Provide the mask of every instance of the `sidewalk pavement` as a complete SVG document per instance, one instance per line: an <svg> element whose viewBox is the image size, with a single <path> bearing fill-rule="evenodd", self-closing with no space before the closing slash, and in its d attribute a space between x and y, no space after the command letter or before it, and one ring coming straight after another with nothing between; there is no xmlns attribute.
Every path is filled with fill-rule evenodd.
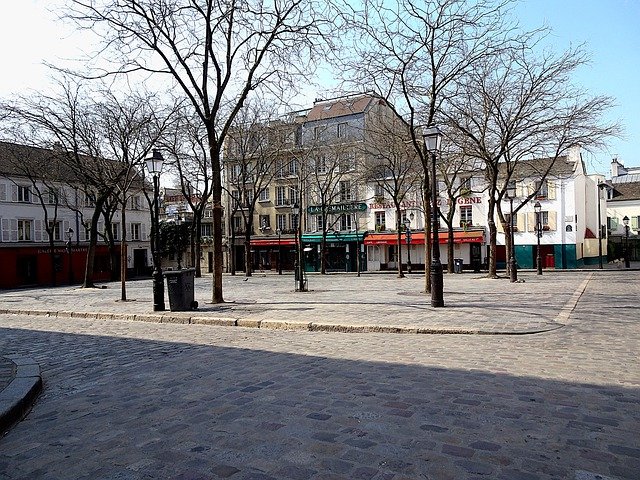
<svg viewBox="0 0 640 480"><path fill-rule="evenodd" d="M521 335L552 331L565 325L590 280L598 273L591 271L545 271L541 277L534 271L519 272L519 282L511 283L507 277L489 279L483 274L444 274L444 308L431 308L430 296L424 293L425 274L411 274L399 279L395 274L363 274L360 278L353 274L308 275L308 292L295 292L295 280L290 271L282 275L258 272L250 277L225 275L223 289L225 304L211 304L212 282L210 274L195 280L195 299L200 304L196 311L171 312L167 292L165 292L166 312L153 312L151 280L129 281L126 286L126 301L121 301L121 286L119 282L107 283L91 289L67 287L13 290L0 293L0 314L40 315L61 317L208 325L315 331L368 333ZM42 388L39 365L27 358L5 358L0 356L0 432L5 430L28 410Z"/></svg>

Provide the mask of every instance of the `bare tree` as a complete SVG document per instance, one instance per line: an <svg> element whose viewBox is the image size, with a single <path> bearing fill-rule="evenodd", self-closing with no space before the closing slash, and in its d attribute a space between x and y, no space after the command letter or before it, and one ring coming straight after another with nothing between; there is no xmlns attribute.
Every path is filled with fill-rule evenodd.
<svg viewBox="0 0 640 480"><path fill-rule="evenodd" d="M126 216L127 206L145 187L143 176L145 159L172 120L175 108L161 108L153 96L148 94L133 93L120 98L105 88L102 91L104 96L96 106L96 120L101 131L104 143L101 148L101 155L119 164L122 173L117 176L112 198L114 202L113 211L120 205L120 221L122 228L120 243L120 264L121 300L126 302L127 243ZM114 215L106 208L104 217L111 245L113 242L113 233L109 221ZM108 199L103 206L107 207L109 203Z"/></svg>
<svg viewBox="0 0 640 480"><path fill-rule="evenodd" d="M80 84L64 80L60 82L61 92L57 95L50 96L42 95L25 98L19 98L4 106L15 122L19 122L22 128L30 133L33 143L44 146L56 145L56 158L69 170L70 187L82 189L85 199L85 205L94 208L90 221L86 224L90 231L90 236L83 287L92 287L95 252L98 238L98 223L105 203L114 192L121 178L127 174L127 170L118 162L106 159L103 154L103 134L100 128L100 119L94 102Z"/></svg>
<svg viewBox="0 0 640 480"><path fill-rule="evenodd" d="M225 189L229 193L232 203L231 207L232 218L239 213L242 217L243 225L245 264L245 276L252 276L252 264L250 242L254 226L257 202L261 193L270 186L276 176L282 176L291 169L290 162L295 162L294 158L281 156L283 150L282 133L284 126L278 120L269 120L275 115L272 106L259 102L248 102L239 113L229 134L225 163L227 175ZM271 229L271 225L257 225L262 230ZM234 241L235 230L232 235Z"/></svg>
<svg viewBox="0 0 640 480"><path fill-rule="evenodd" d="M202 222L212 194L212 176L206 132L199 118L193 115L188 109L182 108L177 116L177 120L172 123L172 128L163 136L162 147L168 151L174 161L167 162L178 172L178 187L193 213L193 220L189 226L190 231L189 238L190 242L191 264L195 266L195 277L201 277Z"/></svg>
<svg viewBox="0 0 640 480"><path fill-rule="evenodd" d="M462 0L438 0L426 3L413 0L401 0L391 5L381 0L364 0L358 10L345 4L345 10L349 11L350 29L354 34L354 55L346 61L345 71L347 84L363 85L381 93L407 121L415 151L422 165L423 186L422 199L427 220L431 215L430 194L430 173L431 159L425 150L421 130L443 120L442 111L447 100L456 94L456 80L481 59L498 51L508 44L513 28L504 18L511 0L480 0L472 3ZM431 291L430 275L431 244L427 241L425 247L427 266L425 273L425 291ZM430 222L425 221L425 235L428 240L431 233Z"/></svg>
<svg viewBox="0 0 640 480"><path fill-rule="evenodd" d="M604 122L603 117L613 103L610 97L588 95L572 83L572 74L589 59L581 47L570 49L560 54L552 52L535 53L534 48L540 37L536 32L527 37L518 48L511 48L475 64L474 68L458 79L459 95L450 101L446 114L449 124L456 132L451 137L466 157L480 161L484 164L489 200L487 212L490 238L489 277L496 277L496 226L494 220L496 211L501 222L506 225L501 206L508 184L517 178L513 174L523 161L536 158L551 159L538 174L541 180L545 180L555 161L576 144L584 148L601 147L607 138L620 132L618 124ZM537 193L529 192L515 208L515 213Z"/></svg>
<svg viewBox="0 0 640 480"><path fill-rule="evenodd" d="M406 123L394 114L390 116L380 116L370 124L367 130L367 140L363 145L365 159L362 180L367 183L375 186L375 190L391 200L395 211L396 223L398 258L397 266L398 272L398 277L404 277L402 265L402 233L404 228L403 219L403 204L410 199L412 193L422 186L420 162L411 143L411 137Z"/></svg>
<svg viewBox="0 0 640 480"><path fill-rule="evenodd" d="M103 70L103 75L141 73L164 74L169 75L191 104L206 130L212 171L213 233L214 267L212 301L218 303L223 301L222 284L222 201L221 156L224 142L238 113L252 91L295 91L298 86L293 80L301 74L308 75L317 51L328 42L331 24L326 4L309 0L287 0L270 3L257 0L222 2L218 0L159 2L152 0L141 0L133 2L114 2L107 0L69 0L70 7L63 15L76 21L82 27L94 31L98 29L106 45L100 58L110 60L114 66Z"/></svg>

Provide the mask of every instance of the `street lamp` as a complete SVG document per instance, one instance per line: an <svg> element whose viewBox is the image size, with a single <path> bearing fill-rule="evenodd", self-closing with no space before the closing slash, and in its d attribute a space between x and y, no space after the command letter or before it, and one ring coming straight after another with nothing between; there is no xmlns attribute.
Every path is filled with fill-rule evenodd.
<svg viewBox="0 0 640 480"><path fill-rule="evenodd" d="M74 231L70 226L66 232L67 240L66 245L68 257L69 277L69 284L72 285L74 281L73 277L72 258L72 236Z"/></svg>
<svg viewBox="0 0 640 480"><path fill-rule="evenodd" d="M517 273L515 255L515 238L513 224L513 200L515 197L516 191L515 182L509 182L506 189L506 194L510 201L510 210L509 227L508 232L511 244L509 264L510 282L517 282Z"/></svg>
<svg viewBox="0 0 640 480"><path fill-rule="evenodd" d="M443 292L443 272L440 257L439 240L438 236L439 220L439 214L437 201L438 195L436 176L436 152L439 150L442 136L440 131L437 127L433 127L426 130L423 134L426 150L431 153L432 167L431 177L432 203L432 251L431 274L431 303L432 307L444 307Z"/></svg>
<svg viewBox="0 0 640 480"><path fill-rule="evenodd" d="M292 208L292 213L297 217L296 246L297 247L296 256L295 267L296 291L304 292L306 289L303 276L304 269L303 264L302 241L301 218L301 207L295 202Z"/></svg>
<svg viewBox="0 0 640 480"><path fill-rule="evenodd" d="M153 177L153 210L152 214L153 242L152 254L154 266L153 277L153 311L165 311L164 294L164 283L162 274L160 244L159 219L159 179L164 159L160 151L154 148L151 156L145 160L149 172Z"/></svg>
<svg viewBox="0 0 640 480"><path fill-rule="evenodd" d="M541 253L540 240L542 236L541 208L541 205L539 201L535 201L534 208L536 216L536 225L537 247L537 255L536 259L537 273L538 275L542 275Z"/></svg>
<svg viewBox="0 0 640 480"><path fill-rule="evenodd" d="M411 230L411 222L414 218L414 214L410 212L409 218L405 218L404 222L405 228L406 239L407 249L407 272L409 275L412 271L412 267L410 255L412 235Z"/></svg>
<svg viewBox="0 0 640 480"><path fill-rule="evenodd" d="M623 222L625 229L625 247L624 252L625 268L630 268L629 247L629 220L628 216L625 215L623 218Z"/></svg>
<svg viewBox="0 0 640 480"><path fill-rule="evenodd" d="M598 216L598 251L599 265L599 269L603 269L602 250L602 233L601 208L601 191L605 189L607 185L601 182L598 185L598 200L597 204Z"/></svg>
<svg viewBox="0 0 640 480"><path fill-rule="evenodd" d="M281 235L282 231L279 227L276 231L276 232L278 236L278 275L282 275L281 253Z"/></svg>

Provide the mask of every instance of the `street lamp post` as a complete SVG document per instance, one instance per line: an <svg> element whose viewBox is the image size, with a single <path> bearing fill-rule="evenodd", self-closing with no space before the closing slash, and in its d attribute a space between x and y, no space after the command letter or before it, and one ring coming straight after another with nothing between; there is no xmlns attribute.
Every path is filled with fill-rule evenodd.
<svg viewBox="0 0 640 480"><path fill-rule="evenodd" d="M542 276L541 250L540 243L542 235L541 209L541 205L539 201L535 201L534 208L536 216L536 225L537 247L537 255L536 260L537 274Z"/></svg>
<svg viewBox="0 0 640 480"><path fill-rule="evenodd" d="M598 200L597 204L598 216L598 251L599 265L599 269L603 269L602 250L602 233L601 208L601 191L606 188L606 184L601 182L602 183L598 183Z"/></svg>
<svg viewBox="0 0 640 480"><path fill-rule="evenodd" d="M154 149L151 157L146 159L147 168L149 172L153 177L153 206L152 225L154 234L153 237L153 245L152 254L154 266L153 275L153 311L165 311L164 294L164 283L162 274L160 244L159 219L159 179L164 159L160 151L156 149Z"/></svg>
<svg viewBox="0 0 640 480"><path fill-rule="evenodd" d="M404 222L405 228L406 237L407 251L407 272L408 274L412 273L412 267L410 254L411 250L412 233L411 232L411 222L414 218L414 214L410 212L409 218L405 218Z"/></svg>
<svg viewBox="0 0 640 480"><path fill-rule="evenodd" d="M68 257L68 266L69 270L68 274L69 280L69 284L72 285L74 281L73 275L72 254L72 236L74 231L70 226L66 232L67 240L66 245Z"/></svg>
<svg viewBox="0 0 640 480"><path fill-rule="evenodd" d="M281 233L282 233L280 228L279 227L276 231L276 232L278 236L278 275L282 275L281 251Z"/></svg>
<svg viewBox="0 0 640 480"><path fill-rule="evenodd" d="M513 200L514 200L516 191L515 184L512 182L507 185L506 194L510 201L510 213L508 234L510 239L511 248L510 249L509 268L510 278L510 282L514 283L517 282L517 270L515 256L515 238L513 224Z"/></svg>
<svg viewBox="0 0 640 480"><path fill-rule="evenodd" d="M304 292L306 289L303 276L304 269L303 264L302 239L301 218L301 209L297 202L292 206L292 213L297 217L296 240L297 251L296 254L295 271L296 275L295 275L297 283L296 286L296 291Z"/></svg>
<svg viewBox="0 0 640 480"><path fill-rule="evenodd" d="M623 222L625 230L625 243L624 256L625 268L630 268L629 244L629 220L628 216L625 215L623 218Z"/></svg>
<svg viewBox="0 0 640 480"><path fill-rule="evenodd" d="M432 204L432 250L431 273L431 303L432 307L444 307L443 292L443 272L440 255L438 232L439 226L438 193L436 175L436 152L440 149L441 135L440 131L437 127L433 127L426 130L423 135L425 144L427 151L431 153L431 165L432 169L431 176Z"/></svg>

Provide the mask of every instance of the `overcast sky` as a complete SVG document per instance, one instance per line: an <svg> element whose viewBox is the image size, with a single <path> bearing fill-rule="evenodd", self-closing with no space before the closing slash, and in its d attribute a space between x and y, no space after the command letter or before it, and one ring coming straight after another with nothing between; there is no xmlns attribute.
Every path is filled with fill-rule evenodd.
<svg viewBox="0 0 640 480"><path fill-rule="evenodd" d="M608 150L585 155L589 173L602 173L608 175L611 158L615 155L627 165L640 166L640 88L637 83L640 73L640 0L523 0L514 12L524 28L532 28L543 24L553 28L553 45L559 49L585 42L592 55L592 65L579 71L576 81L595 94L604 94L615 97L617 106L610 117L621 120L625 126L626 138L621 140L611 140ZM44 60L59 65L63 59L78 58L84 49L91 51L91 40L87 35L82 36L63 26L48 9L61 2L57 0L3 0L3 13L0 17L0 63L3 67L3 73L0 77L0 97L6 98L13 94L25 92L29 89L42 90L49 88L51 72L43 65Z"/></svg>

